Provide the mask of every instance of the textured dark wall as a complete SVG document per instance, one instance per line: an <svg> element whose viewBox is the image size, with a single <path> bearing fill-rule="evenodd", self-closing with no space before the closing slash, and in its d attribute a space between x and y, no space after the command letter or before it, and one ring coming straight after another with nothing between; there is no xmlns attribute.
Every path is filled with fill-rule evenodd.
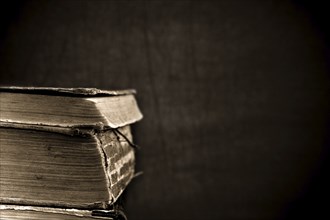
<svg viewBox="0 0 330 220"><path fill-rule="evenodd" d="M144 170L144 175L133 181L126 193L126 210L130 219L275 219L299 216L329 214L325 211L327 207L321 200L329 195L326 181L329 150L326 146L329 79L327 75L326 51L326 34L319 22L322 17L312 17L317 9L310 11L306 0L303 5L286 1L247 1L31 1L10 2L2 6L0 65L1 85L57 86L62 87L96 87L106 89L136 88L138 92L137 98L145 119L134 126L135 142L143 148L138 154L138 170Z"/></svg>

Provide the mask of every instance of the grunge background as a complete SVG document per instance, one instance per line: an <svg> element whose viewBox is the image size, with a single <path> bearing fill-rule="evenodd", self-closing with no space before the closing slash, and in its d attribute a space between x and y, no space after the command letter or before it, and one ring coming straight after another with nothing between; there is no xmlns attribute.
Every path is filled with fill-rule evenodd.
<svg viewBox="0 0 330 220"><path fill-rule="evenodd" d="M95 87L103 89L119 89L134 88L138 90L137 98L145 119L133 127L135 142L143 148L138 152L137 170L145 173L131 183L125 195L125 207L129 219L282 219L329 216L328 205L324 200L329 198L329 113L329 27L325 22L330 20L323 1L270 1L266 0L214 1L72 1L9 1L1 4L0 63L1 85L76 87Z"/></svg>

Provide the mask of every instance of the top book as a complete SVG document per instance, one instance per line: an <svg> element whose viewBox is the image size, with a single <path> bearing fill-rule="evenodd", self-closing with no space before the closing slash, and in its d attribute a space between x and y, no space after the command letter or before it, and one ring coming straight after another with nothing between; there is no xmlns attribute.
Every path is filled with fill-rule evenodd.
<svg viewBox="0 0 330 220"><path fill-rule="evenodd" d="M101 90L93 88L63 88L41 87L0 87L0 123L8 123L36 125L73 128L74 127L88 127L97 129L122 127L126 125L131 124L142 119L142 115L139 109L134 96L136 90L121 90L115 91L105 90Z"/></svg>

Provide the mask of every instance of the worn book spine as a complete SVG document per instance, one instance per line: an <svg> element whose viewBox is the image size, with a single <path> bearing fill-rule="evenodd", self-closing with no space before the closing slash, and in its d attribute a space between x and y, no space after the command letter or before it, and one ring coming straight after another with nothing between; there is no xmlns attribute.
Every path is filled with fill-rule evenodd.
<svg viewBox="0 0 330 220"><path fill-rule="evenodd" d="M109 188L110 196L112 199L111 203L115 202L121 194L133 177L134 176L135 158L132 136L130 130L130 126L126 126L118 129L110 129L110 132L100 132L95 134L95 138L96 138L99 144L100 148L104 155L104 166L106 175L109 179L109 183L108 188Z"/></svg>

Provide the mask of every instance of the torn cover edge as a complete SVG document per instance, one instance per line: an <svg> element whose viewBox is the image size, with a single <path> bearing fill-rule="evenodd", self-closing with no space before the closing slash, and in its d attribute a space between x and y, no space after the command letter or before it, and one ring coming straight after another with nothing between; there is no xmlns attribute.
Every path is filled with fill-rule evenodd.
<svg viewBox="0 0 330 220"><path fill-rule="evenodd" d="M136 90L132 89L120 90L103 90L95 88L74 88L52 87L30 87L10 86L0 86L0 91L3 92L13 92L24 93L49 94L67 95L78 96L80 95L85 96L95 96L99 95L110 96L115 96L132 94L136 94Z"/></svg>
<svg viewBox="0 0 330 220"><path fill-rule="evenodd" d="M58 133L73 136L79 135L78 136L92 135L97 132L100 132L105 130L112 129L111 127L105 127L103 123L96 123L93 125L90 124L86 125L83 124L75 126L64 126L60 125L54 126L55 125L37 124L31 124L14 122L8 121L4 121L0 120L0 127L5 128L23 129L28 130L32 130L50 132Z"/></svg>
<svg viewBox="0 0 330 220"><path fill-rule="evenodd" d="M27 205L27 206L18 205L14 205L0 204L0 211L3 210L24 211L31 211L45 213L60 214L70 216L83 217L87 217L97 219L114 219L107 217L108 212L109 213L116 212L116 210L88 210L69 208L61 208L47 207L31 206ZM94 211L98 213L98 215L93 215ZM103 214L104 216L101 215Z"/></svg>
<svg viewBox="0 0 330 220"><path fill-rule="evenodd" d="M91 214L91 210L87 210L68 208L60 208L48 207L30 206L16 205L0 204L0 210L9 210L28 211L37 211L49 213L65 214L78 216L82 217L85 216L90 216Z"/></svg>
<svg viewBox="0 0 330 220"><path fill-rule="evenodd" d="M4 205L23 206L30 206L49 207L63 209L74 209L89 210L89 211L97 209L103 210L107 210L112 204L110 204L107 202L101 202L87 203L75 204L64 202L52 202L40 200L33 200L17 198L0 198L0 205Z"/></svg>
<svg viewBox="0 0 330 220"><path fill-rule="evenodd" d="M108 126L104 126L104 124L102 123L96 123L92 125L90 124L83 124L72 126L53 125L39 124L32 124L13 122L0 120L0 128L9 128L18 129L31 130L48 132L55 133L63 134L71 136L79 136L94 135L95 133L99 133L105 131L111 130L115 132L118 132L121 136L125 136L120 132L118 130L118 129L126 126L130 126L133 124L126 124L120 127L115 128ZM133 144L126 140L133 148L135 144Z"/></svg>

